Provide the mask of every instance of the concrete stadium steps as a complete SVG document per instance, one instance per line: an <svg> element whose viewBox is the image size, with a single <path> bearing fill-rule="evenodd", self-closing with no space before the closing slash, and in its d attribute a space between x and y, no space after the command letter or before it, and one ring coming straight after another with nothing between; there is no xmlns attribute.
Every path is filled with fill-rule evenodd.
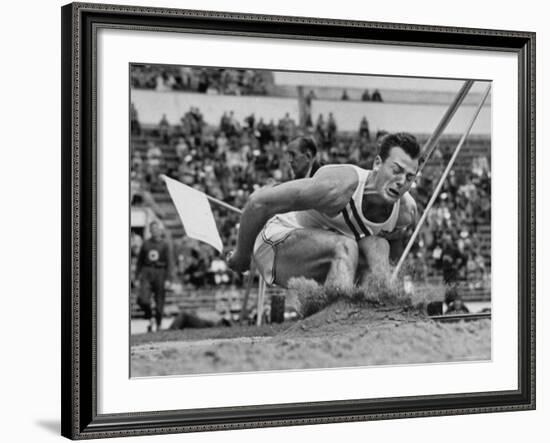
<svg viewBox="0 0 550 443"><path fill-rule="evenodd" d="M149 135L143 135L139 137L132 136L131 141L131 149L132 153L137 152L141 157L143 161L146 161L146 156L148 148L148 143L152 142L159 147L162 153L162 165L165 170L173 170L177 169L179 165L179 161L174 147L164 143L163 142L160 137L150 134L154 131L148 131Z"/></svg>

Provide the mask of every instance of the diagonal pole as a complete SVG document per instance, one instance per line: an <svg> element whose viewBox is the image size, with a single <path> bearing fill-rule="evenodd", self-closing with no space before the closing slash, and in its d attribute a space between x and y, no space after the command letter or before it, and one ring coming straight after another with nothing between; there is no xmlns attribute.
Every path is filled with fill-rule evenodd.
<svg viewBox="0 0 550 443"><path fill-rule="evenodd" d="M438 125L425 144L422 150L422 154L423 162L420 166L417 172L417 176L421 173L428 160L431 156L437 145L441 136L449 123L464 100L474 83L474 80L466 80L464 83L451 104L446 111Z"/></svg>
<svg viewBox="0 0 550 443"><path fill-rule="evenodd" d="M218 199L208 195L209 194L203 193L210 202L229 210L233 212L238 214L242 214L242 210L237 208L236 207L229 204Z"/></svg>
<svg viewBox="0 0 550 443"><path fill-rule="evenodd" d="M391 280L396 280L395 279L420 230L427 217L429 211L433 205L459 153L477 118L489 94L492 85L489 84L469 123L456 148L447 166L442 175L440 180L429 201L415 229L392 274Z"/></svg>

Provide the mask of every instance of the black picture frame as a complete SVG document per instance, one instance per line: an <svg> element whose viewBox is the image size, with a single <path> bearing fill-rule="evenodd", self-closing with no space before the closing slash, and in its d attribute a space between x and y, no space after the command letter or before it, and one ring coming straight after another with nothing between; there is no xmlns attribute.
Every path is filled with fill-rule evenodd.
<svg viewBox="0 0 550 443"><path fill-rule="evenodd" d="M535 33L497 30L458 28L312 18L274 16L95 4L73 3L62 7L62 79L62 331L62 435L72 439L95 438L324 423L535 409ZM139 413L97 414L96 335L97 311L96 307L97 231L96 181L97 177L95 119L96 90L95 55L96 30L100 27L208 33L363 43L369 43L512 52L518 56L519 103L518 140L519 194L518 343L518 390L475 393L288 404L159 411Z"/></svg>

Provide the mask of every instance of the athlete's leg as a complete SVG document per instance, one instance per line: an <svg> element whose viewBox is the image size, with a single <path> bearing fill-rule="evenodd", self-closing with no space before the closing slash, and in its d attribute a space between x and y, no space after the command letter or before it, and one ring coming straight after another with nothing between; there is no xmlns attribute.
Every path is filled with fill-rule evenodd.
<svg viewBox="0 0 550 443"><path fill-rule="evenodd" d="M375 236L367 236L358 241L358 246L360 258L360 262L357 273L359 285L365 285L367 281L367 276L373 274L383 282L389 283L391 275L390 262L389 263L390 246L388 241L383 238Z"/></svg>
<svg viewBox="0 0 550 443"><path fill-rule="evenodd" d="M160 329L163 315L164 311L165 297L165 289L166 271L158 269L160 270L156 270L155 283L154 293L155 295L155 306L156 304L155 313L155 318L157 326L157 329Z"/></svg>
<svg viewBox="0 0 550 443"><path fill-rule="evenodd" d="M357 244L354 240L339 234L323 230L305 229L294 229L285 240L275 245L274 274L276 284L286 287L290 278L297 277L310 278L328 286L339 287L351 287L354 282L358 259L358 253Z"/></svg>
<svg viewBox="0 0 550 443"><path fill-rule="evenodd" d="M145 319L149 320L152 316L151 299L151 280L149 272L147 269L144 269L140 278L140 285L138 290L137 303L143 311Z"/></svg>

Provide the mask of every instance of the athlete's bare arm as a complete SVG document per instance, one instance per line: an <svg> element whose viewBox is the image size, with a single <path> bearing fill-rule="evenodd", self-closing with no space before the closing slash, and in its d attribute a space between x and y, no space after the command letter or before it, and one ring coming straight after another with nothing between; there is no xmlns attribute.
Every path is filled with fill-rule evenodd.
<svg viewBox="0 0 550 443"><path fill-rule="evenodd" d="M410 226L416 224L417 220L417 206L415 201L413 197L407 192L402 196L399 214L397 222L397 226Z"/></svg>
<svg viewBox="0 0 550 443"><path fill-rule="evenodd" d="M238 236L237 247L234 253L228 260L229 266L236 271L243 272L248 270L255 239L267 221L276 214L312 209L331 215L337 214L348 202L352 195L357 184L358 177L351 167L342 166L341 168L328 168L319 170L313 178L295 180L272 187L261 189L252 194L242 214Z"/></svg>

